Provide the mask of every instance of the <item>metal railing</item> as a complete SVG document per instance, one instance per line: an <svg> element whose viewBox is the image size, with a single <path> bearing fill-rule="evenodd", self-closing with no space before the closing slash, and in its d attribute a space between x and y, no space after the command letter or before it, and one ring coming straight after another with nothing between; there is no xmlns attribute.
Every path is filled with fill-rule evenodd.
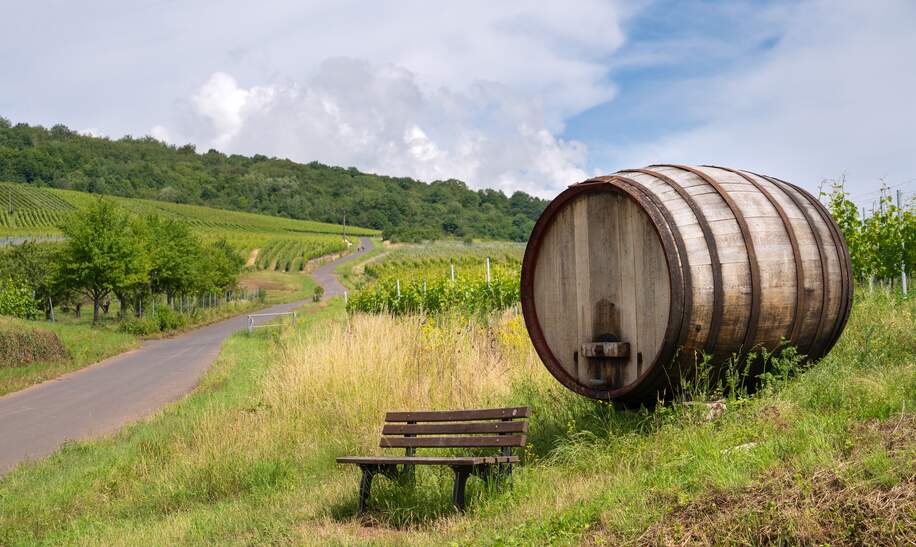
<svg viewBox="0 0 916 547"><path fill-rule="evenodd" d="M247 315L247 329L249 334L251 334L255 328L258 328L274 326L278 326L281 324L274 322L256 325L254 322L255 318L262 317L282 316L291 315L292 317L292 324L295 325L297 317L297 312L279 312L275 313L271 313L251 314Z"/></svg>

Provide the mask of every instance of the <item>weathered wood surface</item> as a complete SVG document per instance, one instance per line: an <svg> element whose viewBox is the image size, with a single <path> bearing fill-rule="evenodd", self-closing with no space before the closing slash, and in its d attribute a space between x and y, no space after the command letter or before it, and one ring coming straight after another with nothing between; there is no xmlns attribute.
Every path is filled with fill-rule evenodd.
<svg viewBox="0 0 916 547"><path fill-rule="evenodd" d="M382 437L379 446L383 448L405 448L409 447L422 448L473 447L519 447L524 446L526 437L523 433L514 435L482 436L453 436L431 437L424 436L412 437Z"/></svg>
<svg viewBox="0 0 916 547"><path fill-rule="evenodd" d="M569 188L550 205L536 226L523 263L522 302L527 325L538 353L555 376L569 388L596 398L625 400L640 402L669 385L700 350L714 355L716 361L761 348L775 350L784 339L812 358L821 358L836 341L848 316L852 292L849 259L840 232L818 201L799 188L771 177L722 167L659 165L597 178ZM587 356L589 345L601 342L629 343L630 349L625 358ZM668 354L675 343L679 359L659 364L659 356ZM674 249L663 246L661 237L671 233L678 244ZM675 287L673 269L684 274L682 285ZM672 317L675 302L684 313ZM680 333L674 341L665 332Z"/></svg>
<svg viewBox="0 0 916 547"><path fill-rule="evenodd" d="M463 434L481 434L528 433L528 423L523 421L498 421L500 422L442 423L407 424L385 424L382 431L382 435L424 435Z"/></svg>
<svg viewBox="0 0 916 547"><path fill-rule="evenodd" d="M476 465L506 463L517 463L520 459L516 456L478 456L434 457L424 456L420 457L388 456L348 456L336 458L337 463L359 465L443 465L447 466L468 465Z"/></svg>
<svg viewBox="0 0 916 547"><path fill-rule="evenodd" d="M506 408L471 410L445 411L421 411L387 412L385 422L435 422L458 421L493 420L525 418L529 417L530 413L529 407L511 407Z"/></svg>

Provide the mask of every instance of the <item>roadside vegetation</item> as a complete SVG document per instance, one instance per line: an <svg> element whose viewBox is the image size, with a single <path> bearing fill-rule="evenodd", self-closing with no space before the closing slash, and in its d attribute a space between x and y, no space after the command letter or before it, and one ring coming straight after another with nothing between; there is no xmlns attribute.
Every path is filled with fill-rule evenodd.
<svg viewBox="0 0 916 547"><path fill-rule="evenodd" d="M197 392L150 421L130 426L112 439L72 444L43 462L25 465L0 480L0 543L245 543L520 544L569 543L618 544L672 542L901 543L916 536L916 422L911 411L916 403L916 304L881 290L859 292L847 331L829 356L815 365L803 366L790 354L775 358L756 395L700 383L691 388L695 401L722 398L715 414L705 405L667 405L628 411L579 397L559 385L543 368L532 349L521 318L513 308L486 314L346 314L340 299L309 306L300 324L277 333L233 336ZM446 469L420 469L416 489L380 480L373 493L373 511L365 518L356 517L358 472L333 463L338 455L381 453L376 444L385 410L529 405L534 410L528 444L508 492L485 491L479 482L469 482L470 512L458 516L450 506L451 477Z"/></svg>
<svg viewBox="0 0 916 547"><path fill-rule="evenodd" d="M299 272L243 270L243 259L227 239L203 239L187 224L178 219L154 215L138 216L106 199L94 198L86 207L75 210L60 222L60 231L68 236L64 241L47 243L24 243L0 250L0 386L0 396L88 365L139 345L141 339L168 335L272 304L306 299L314 293L315 282ZM326 236L344 246L339 236ZM58 343L62 351L49 351ZM319 246L315 252L328 250Z"/></svg>

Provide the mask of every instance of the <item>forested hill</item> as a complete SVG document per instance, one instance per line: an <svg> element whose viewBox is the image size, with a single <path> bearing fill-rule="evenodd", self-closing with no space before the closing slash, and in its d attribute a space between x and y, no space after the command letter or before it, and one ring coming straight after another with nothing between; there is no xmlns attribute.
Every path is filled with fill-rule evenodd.
<svg viewBox="0 0 916 547"><path fill-rule="evenodd" d="M307 164L262 156L226 155L214 150L199 155L192 145L170 146L149 137L112 140L81 135L60 124L49 129L25 124L12 125L6 118L0 118L0 180L129 197L145 198L337 223L345 218L348 224L384 230L385 237L400 240L432 239L445 237L525 240L547 202L518 191L510 197L495 190L472 191L462 182L453 180L425 183L412 179L365 174L354 168L331 167L315 162Z"/></svg>

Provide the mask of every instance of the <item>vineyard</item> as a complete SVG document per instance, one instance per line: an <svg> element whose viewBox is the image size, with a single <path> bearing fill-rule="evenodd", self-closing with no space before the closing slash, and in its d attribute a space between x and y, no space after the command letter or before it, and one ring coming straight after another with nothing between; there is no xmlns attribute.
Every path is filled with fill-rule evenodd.
<svg viewBox="0 0 916 547"><path fill-rule="evenodd" d="M842 184L836 184L828 196L830 212L842 230L850 252L855 278L861 282L866 282L871 286L877 281L893 287L901 278L901 274L912 276L916 269L916 196L905 203L898 194L896 202L888 189L882 188L880 198L869 214L851 201Z"/></svg>
<svg viewBox="0 0 916 547"><path fill-rule="evenodd" d="M255 265L257 269L290 272L303 272L309 260L346 250L347 246L343 239L337 236L323 236L313 235L282 239L271 239L260 249Z"/></svg>
<svg viewBox="0 0 916 547"><path fill-rule="evenodd" d="M257 248L266 243L278 234L290 236L323 234L339 236L344 228L339 225L217 209L199 206L132 198L107 197L117 204L139 215L155 214L168 218L177 218L186 222L205 239L226 236L229 231L232 235L231 240L243 242L241 248ZM0 236L33 235L59 235L58 225L65 220L68 214L98 199L98 195L81 192L36 187L22 184L0 183ZM347 235L376 235L378 231L355 227L346 227Z"/></svg>
<svg viewBox="0 0 916 547"><path fill-rule="evenodd" d="M486 243L464 244L456 242L442 242L423 246L409 246L393 252L379 262L368 264L364 270L365 278L360 287L348 300L348 310L352 312L401 314L410 313L437 313L449 310L461 310L469 312L487 312L508 308L519 301L519 276L524 245L509 243ZM487 280L487 258L490 258L490 274Z"/></svg>

